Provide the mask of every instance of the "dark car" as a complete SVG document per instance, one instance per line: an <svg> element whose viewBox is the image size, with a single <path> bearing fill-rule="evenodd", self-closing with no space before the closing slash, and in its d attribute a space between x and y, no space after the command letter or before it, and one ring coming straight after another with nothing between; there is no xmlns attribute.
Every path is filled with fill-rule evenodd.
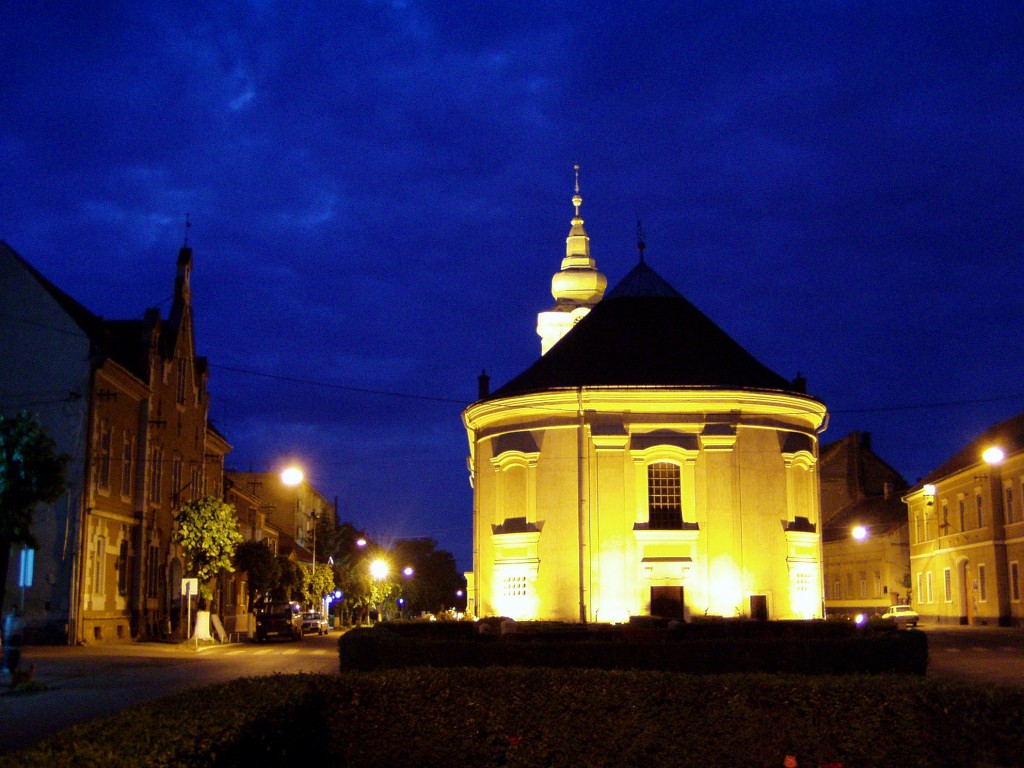
<svg viewBox="0 0 1024 768"><path fill-rule="evenodd" d="M302 615L302 629L305 634L310 634L315 633L319 635L323 635L327 633L329 629L328 623L323 616L323 615L317 612L307 612Z"/></svg>
<svg viewBox="0 0 1024 768"><path fill-rule="evenodd" d="M292 602L276 602L267 604L256 614L256 641L263 641L272 636L286 637L296 640L301 640L303 636L303 626L301 609L298 603Z"/></svg>

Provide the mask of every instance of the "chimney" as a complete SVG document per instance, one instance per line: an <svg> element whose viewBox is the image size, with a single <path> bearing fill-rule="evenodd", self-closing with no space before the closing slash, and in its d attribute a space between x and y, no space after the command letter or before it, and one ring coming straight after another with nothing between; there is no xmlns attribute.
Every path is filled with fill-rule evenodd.
<svg viewBox="0 0 1024 768"><path fill-rule="evenodd" d="M490 378L484 369L478 377L478 399L483 400L489 396L489 382Z"/></svg>
<svg viewBox="0 0 1024 768"><path fill-rule="evenodd" d="M893 492L893 483L886 481L883 485L883 492L886 499L890 498Z"/></svg>
<svg viewBox="0 0 1024 768"><path fill-rule="evenodd" d="M861 446L863 450L867 451L871 451L871 432L860 432Z"/></svg>

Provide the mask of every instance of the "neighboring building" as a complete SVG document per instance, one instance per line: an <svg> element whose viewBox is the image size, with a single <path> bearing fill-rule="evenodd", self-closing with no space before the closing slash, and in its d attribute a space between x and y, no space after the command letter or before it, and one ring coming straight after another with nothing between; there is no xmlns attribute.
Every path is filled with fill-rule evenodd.
<svg viewBox="0 0 1024 768"><path fill-rule="evenodd" d="M908 488L905 479L872 451L869 433L854 432L837 441L822 447L820 453L821 503L825 603L826 615L850 616L862 613L869 615L884 612L893 604L909 602L910 593L909 530L905 506L899 496Z"/></svg>
<svg viewBox="0 0 1024 768"><path fill-rule="evenodd" d="M224 456L231 447L209 422L206 359L195 356L191 300L192 250L184 246L179 253L172 309L166 320L153 308L138 321L110 321L97 317L53 285L6 244L0 245L0 407L5 413L25 409L36 413L61 452L69 454L68 492L55 505L35 511L33 529L41 547L33 553L33 584L22 592L17 583L18 568L8 574L7 595L24 601L28 633L39 639L91 642L163 635L176 631L181 615L182 552L171 541L173 515L184 500L208 493L220 494Z"/></svg>
<svg viewBox="0 0 1024 768"><path fill-rule="evenodd" d="M764 618L814 618L822 615L817 434L826 419L825 405L805 393L802 379L790 383L758 362L644 263L642 245L640 263L527 370L491 394L481 376L481 398L464 411L474 492L473 572L467 577L476 614L575 621L621 621L642 614L682 617L712 615ZM577 186L572 237L585 237L578 214L580 200Z"/></svg>
<svg viewBox="0 0 1024 768"><path fill-rule="evenodd" d="M285 485L279 474L268 472L243 472L228 470L227 477L230 483L259 499L260 510L265 516L268 526L279 532L276 550L279 554L310 566L313 562L315 541L314 534L317 520L329 520L336 526L335 505L305 479L295 486Z"/></svg>
<svg viewBox="0 0 1024 768"><path fill-rule="evenodd" d="M1021 573L1024 561L1024 413L989 428L919 482L903 497L908 507L911 548L911 577L914 588L913 605L922 617L944 623L1024 626Z"/></svg>

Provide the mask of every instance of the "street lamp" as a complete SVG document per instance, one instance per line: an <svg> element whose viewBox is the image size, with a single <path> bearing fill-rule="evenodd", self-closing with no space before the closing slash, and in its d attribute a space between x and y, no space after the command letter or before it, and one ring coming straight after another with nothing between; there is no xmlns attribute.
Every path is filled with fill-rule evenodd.
<svg viewBox="0 0 1024 768"><path fill-rule="evenodd" d="M986 464L993 466L1001 464L1005 457L1005 453L1001 447L997 446L991 446L983 452L982 457Z"/></svg>
<svg viewBox="0 0 1024 768"><path fill-rule="evenodd" d="M852 536L855 540L860 541L864 540L867 536L868 532L866 527L862 525L856 525L852 530Z"/></svg>

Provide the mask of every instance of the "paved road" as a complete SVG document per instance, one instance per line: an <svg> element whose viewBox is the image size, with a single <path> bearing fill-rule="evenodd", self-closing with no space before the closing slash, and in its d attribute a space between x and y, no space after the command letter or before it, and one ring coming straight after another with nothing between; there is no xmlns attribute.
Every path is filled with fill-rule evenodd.
<svg viewBox="0 0 1024 768"><path fill-rule="evenodd" d="M301 642L240 643L202 648L154 643L69 647L33 646L25 650L22 663L36 665L36 679L47 688L34 694L0 695L0 754L24 748L68 726L118 712L128 706L184 690L242 677L304 672L334 674L337 670L337 632L324 637L308 637ZM929 636L930 658L928 676L1024 687L1024 630L929 625L921 627Z"/></svg>
<svg viewBox="0 0 1024 768"><path fill-rule="evenodd" d="M929 676L971 682L1024 687L1024 628L971 627L927 625L921 627L929 637Z"/></svg>
<svg viewBox="0 0 1024 768"><path fill-rule="evenodd" d="M179 691L248 676L263 676L281 673L334 673L338 672L337 645L338 632L323 637L309 636L300 642L240 643L196 648L187 644L138 643L72 647L32 646L24 649L22 666L35 665L35 680L47 688L37 693L12 695L6 691L10 677L0 677L6 695L0 695L0 754L29 746L67 726L116 713L128 706L162 697Z"/></svg>

